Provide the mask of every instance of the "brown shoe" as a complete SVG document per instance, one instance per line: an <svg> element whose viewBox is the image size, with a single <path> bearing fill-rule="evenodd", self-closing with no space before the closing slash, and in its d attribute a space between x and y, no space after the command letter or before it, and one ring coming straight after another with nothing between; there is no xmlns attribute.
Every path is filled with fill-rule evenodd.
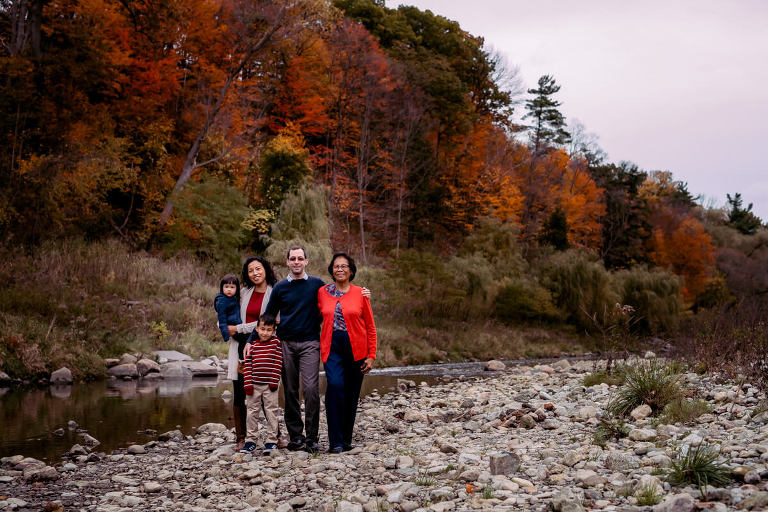
<svg viewBox="0 0 768 512"><path fill-rule="evenodd" d="M245 440L243 439L237 441L237 446L236 451L238 451L238 452L243 448L245 444Z"/></svg>

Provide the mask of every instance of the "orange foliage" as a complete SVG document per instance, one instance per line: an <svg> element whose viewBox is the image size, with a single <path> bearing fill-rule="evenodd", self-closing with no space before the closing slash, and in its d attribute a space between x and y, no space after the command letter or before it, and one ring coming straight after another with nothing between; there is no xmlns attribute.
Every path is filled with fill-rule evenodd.
<svg viewBox="0 0 768 512"><path fill-rule="evenodd" d="M711 237L707 234L701 223L688 212L676 212L672 207L662 206L656 210L651 219L653 227L652 234L649 240L649 253L652 261L657 265L668 269L684 279L683 295L686 300L692 302L702 292L713 277L714 269L714 248Z"/></svg>

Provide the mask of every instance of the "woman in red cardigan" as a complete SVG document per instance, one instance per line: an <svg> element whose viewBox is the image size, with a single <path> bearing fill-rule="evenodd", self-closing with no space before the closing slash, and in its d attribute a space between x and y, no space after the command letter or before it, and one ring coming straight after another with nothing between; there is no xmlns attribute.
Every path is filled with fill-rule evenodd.
<svg viewBox="0 0 768 512"><path fill-rule="evenodd" d="M362 296L362 288L351 284L356 272L355 261L345 253L336 253L327 268L334 282L318 289L318 304L322 317L322 327L320 339L320 350L327 381L325 400L329 440L329 453L336 454L352 449L352 435L363 377L371 370L376 356L377 336L369 299Z"/></svg>

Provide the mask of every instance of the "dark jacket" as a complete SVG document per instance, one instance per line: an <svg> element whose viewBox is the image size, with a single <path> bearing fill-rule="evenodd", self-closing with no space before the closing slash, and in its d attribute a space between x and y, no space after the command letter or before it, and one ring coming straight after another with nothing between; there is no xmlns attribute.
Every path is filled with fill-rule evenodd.
<svg viewBox="0 0 768 512"><path fill-rule="evenodd" d="M225 341L229 341L230 337L228 325L237 325L242 324L240 312L240 303L237 297L228 297L219 291L214 300L214 307L217 312L218 326Z"/></svg>

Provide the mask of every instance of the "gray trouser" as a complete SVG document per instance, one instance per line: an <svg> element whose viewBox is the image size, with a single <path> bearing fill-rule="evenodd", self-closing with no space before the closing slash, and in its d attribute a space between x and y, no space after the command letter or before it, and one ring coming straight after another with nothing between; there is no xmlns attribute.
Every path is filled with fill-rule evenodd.
<svg viewBox="0 0 768 512"><path fill-rule="evenodd" d="M301 439L306 422L306 439L317 442L319 425L319 409L320 405L318 384L320 356L320 340L305 341L301 342L282 340L283 358L282 375L285 399L285 422L291 441ZM302 423L299 395L299 381L301 385L305 404L305 421Z"/></svg>

